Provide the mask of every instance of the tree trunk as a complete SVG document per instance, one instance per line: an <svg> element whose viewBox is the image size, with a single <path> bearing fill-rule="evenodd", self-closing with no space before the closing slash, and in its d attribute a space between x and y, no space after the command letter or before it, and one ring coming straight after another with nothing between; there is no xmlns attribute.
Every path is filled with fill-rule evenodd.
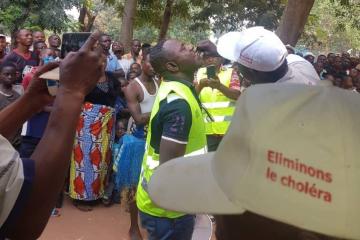
<svg viewBox="0 0 360 240"><path fill-rule="evenodd" d="M97 16L96 14L94 15L89 11L87 11L87 23L84 30L86 32L91 32L91 30L94 24L95 20Z"/></svg>
<svg viewBox="0 0 360 240"><path fill-rule="evenodd" d="M87 9L85 6L82 6L80 10L78 21L79 21L79 30L80 32L84 32L85 30L85 20Z"/></svg>
<svg viewBox="0 0 360 240"><path fill-rule="evenodd" d="M120 40L124 45L124 46L127 51L130 49L133 36L133 28L135 16L136 14L137 0L127 0L124 7L124 11L122 21L122 23L120 35Z"/></svg>
<svg viewBox="0 0 360 240"><path fill-rule="evenodd" d="M174 1L172 0L167 0L166 5L164 11L163 19L160 28L159 37L159 41L160 41L166 38L166 37L170 22L172 13L172 6Z"/></svg>
<svg viewBox="0 0 360 240"><path fill-rule="evenodd" d="M90 32L93 26L94 22L96 18L96 15L93 15L89 9L84 5L83 5L80 10L80 12L78 20L80 25L79 27L79 31L82 32Z"/></svg>
<svg viewBox="0 0 360 240"><path fill-rule="evenodd" d="M285 44L289 44L295 46L303 31L309 14L313 6L315 0L288 0L288 3L284 12L282 16L281 21L276 33L283 42Z"/></svg>

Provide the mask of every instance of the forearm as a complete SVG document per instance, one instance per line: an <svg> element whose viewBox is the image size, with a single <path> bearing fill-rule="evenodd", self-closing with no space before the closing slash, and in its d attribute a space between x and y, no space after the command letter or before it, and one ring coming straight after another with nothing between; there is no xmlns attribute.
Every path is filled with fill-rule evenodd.
<svg viewBox="0 0 360 240"><path fill-rule="evenodd" d="M233 100L237 100L240 95L240 91L238 90L232 89L227 87L222 84L221 83L217 89L227 97Z"/></svg>
<svg viewBox="0 0 360 240"><path fill-rule="evenodd" d="M150 117L150 113L146 113L142 114L132 114L132 118L133 117L136 124L141 125L145 125L149 123Z"/></svg>
<svg viewBox="0 0 360 240"><path fill-rule="evenodd" d="M0 134L4 136L4 137L8 139L12 136L19 130L22 126L31 116L39 111L43 108L45 104L40 102L34 101L29 95L25 94L14 102L2 110L0 112Z"/></svg>
<svg viewBox="0 0 360 240"><path fill-rule="evenodd" d="M52 209L55 205L56 200L63 186L66 174L68 170L73 145L76 126L80 115L81 107L84 97L70 92L60 88L57 97L55 101L53 110L50 115L49 121L43 137L31 157L35 162L35 176L32 191L26 206L12 232L12 238L21 239L29 238L30 239L39 237L45 226Z"/></svg>

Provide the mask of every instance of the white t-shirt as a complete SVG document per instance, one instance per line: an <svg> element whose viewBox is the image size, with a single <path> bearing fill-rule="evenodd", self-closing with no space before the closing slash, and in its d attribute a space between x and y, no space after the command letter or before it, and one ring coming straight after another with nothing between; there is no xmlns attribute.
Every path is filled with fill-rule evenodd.
<svg viewBox="0 0 360 240"><path fill-rule="evenodd" d="M125 73L125 77L127 77L127 75L129 72L131 64L135 62L132 60L124 59L120 59L122 60L118 60L120 66L124 72Z"/></svg>
<svg viewBox="0 0 360 240"><path fill-rule="evenodd" d="M285 76L278 80L277 82L279 83L284 82L289 83L293 83L311 85L318 85L321 81L314 67L308 61L301 57L297 55L293 54L289 54L287 57L288 67L289 69Z"/></svg>
<svg viewBox="0 0 360 240"><path fill-rule="evenodd" d="M27 159L21 159L19 154L5 138L0 135L0 236L5 231L6 226L16 218L16 216L22 208L30 191L34 173L34 161Z"/></svg>

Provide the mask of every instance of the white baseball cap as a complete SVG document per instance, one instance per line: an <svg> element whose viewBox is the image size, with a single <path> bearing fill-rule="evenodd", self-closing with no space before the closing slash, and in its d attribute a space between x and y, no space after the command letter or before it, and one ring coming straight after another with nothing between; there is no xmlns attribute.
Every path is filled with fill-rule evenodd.
<svg viewBox="0 0 360 240"><path fill-rule="evenodd" d="M311 56L315 58L315 55L311 52L306 52L304 55L304 57Z"/></svg>
<svg viewBox="0 0 360 240"><path fill-rule="evenodd" d="M180 212L192 213L239 214L248 211L301 228L327 235L352 239L360 239L360 189L359 185L360 179L360 123L360 95L331 86L311 86L283 83L285 84L258 84L247 89L238 101L232 122L217 151L192 157L184 157L171 160L159 166L155 171L149 184L149 194L155 204L164 208Z"/></svg>
<svg viewBox="0 0 360 240"><path fill-rule="evenodd" d="M244 66L256 70L266 72L273 71L280 67L285 60L287 55L287 50L285 46L276 34L261 27L252 27L240 32L229 32L219 38L217 46L217 50L220 55L225 58L239 63Z"/></svg>

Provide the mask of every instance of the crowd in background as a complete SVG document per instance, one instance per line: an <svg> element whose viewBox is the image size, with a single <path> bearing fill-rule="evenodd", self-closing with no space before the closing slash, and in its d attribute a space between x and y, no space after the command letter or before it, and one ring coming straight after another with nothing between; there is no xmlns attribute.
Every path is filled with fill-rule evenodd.
<svg viewBox="0 0 360 240"><path fill-rule="evenodd" d="M128 199L131 216L130 234L136 235L141 238L137 217L137 212L134 197L138 183L151 111L160 82L160 77L156 75L149 62L149 51L151 44L143 43L135 38L132 42L130 52L126 53L123 43L112 41L110 35L104 34L100 37L99 44L106 58L102 71L102 75L94 89L86 96L76 131L68 179L64 187L75 205L82 211L91 211L93 205L101 202L108 207L112 203L119 203L124 199ZM16 47L9 53L4 35L0 35L0 110L16 100L28 87L30 82L38 67L61 59L61 39L59 35L53 34L46 39L45 33L39 31L33 32L23 29L16 33ZM308 52L302 56L313 65L321 80L332 81L332 85L360 93L360 57L352 57L347 53L337 54L333 53L316 55ZM30 158L44 133L52 107L50 103L40 112L34 115L12 139L11 144L19 151L22 158ZM236 100L242 90L251 84L228 63L230 71L223 70L222 66L218 66L229 78L229 90L235 90L235 96L232 100ZM58 204L54 207L53 215L58 216L64 194L60 194ZM288 45L288 53L295 53L295 49ZM125 196L120 196L124 189L127 190ZM226 62L218 62L217 64L225 66ZM208 57L220 58L215 54ZM212 133L217 137L224 134Z"/></svg>
<svg viewBox="0 0 360 240"><path fill-rule="evenodd" d="M296 53L303 57L313 65L321 80L325 79L331 81L334 86L340 87L346 89L355 91L360 92L360 58L355 56L350 56L349 52L337 53L331 52L327 54L320 54L316 56L311 52L305 52L304 54ZM288 45L287 48L289 53L293 53L294 54L296 50L292 47Z"/></svg>

